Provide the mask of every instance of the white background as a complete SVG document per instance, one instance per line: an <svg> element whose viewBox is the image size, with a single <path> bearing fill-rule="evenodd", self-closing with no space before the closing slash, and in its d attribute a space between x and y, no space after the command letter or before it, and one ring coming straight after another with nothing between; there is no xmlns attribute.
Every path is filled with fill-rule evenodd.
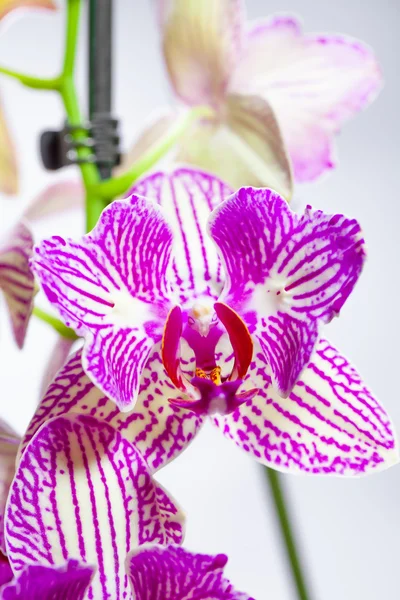
<svg viewBox="0 0 400 600"><path fill-rule="evenodd" d="M400 425L399 372L399 225L399 109L400 4L395 0L319 0L287 0L285 4L277 1L247 0L249 14L253 19L279 10L302 15L307 32L345 32L372 44L381 62L386 81L385 89L373 106L346 126L338 141L340 167L317 185L297 188L296 207L308 203L330 212L343 211L360 219L368 243L369 259L360 282L338 321L329 326L328 335L356 365L388 409L398 429ZM296 521L296 529L301 542L301 553L316 600L362 600L398 599L400 592L399 557L400 521L400 467L365 479L344 480L313 477L286 477L284 481ZM262 469L210 427L206 428L181 457L161 473L159 478L178 499L188 513L186 546L200 551L229 553L230 559L228 573L235 585L260 600L288 600L295 599ZM158 35L151 3L146 0L115 0L115 114L121 119L124 143L128 146L151 111L172 101L160 54ZM76 176L73 169L57 175L45 174L38 159L38 133L45 128L60 127L63 117L59 99L50 93L31 91L2 77L0 90L20 156L21 194L17 199L0 197L0 232L15 221L27 202L49 182ZM25 350L20 354L13 344L4 310L0 313L0 414L21 431L28 423L37 400L40 378L56 337L41 323L31 322ZM36 74L55 75L61 62L63 38L63 11L58 14L29 15L4 26L0 39L0 63ZM39 234L78 234L82 223L77 216L44 226ZM79 59L79 79L83 102L85 95L84 60ZM86 52L85 20L82 33L81 58Z"/></svg>

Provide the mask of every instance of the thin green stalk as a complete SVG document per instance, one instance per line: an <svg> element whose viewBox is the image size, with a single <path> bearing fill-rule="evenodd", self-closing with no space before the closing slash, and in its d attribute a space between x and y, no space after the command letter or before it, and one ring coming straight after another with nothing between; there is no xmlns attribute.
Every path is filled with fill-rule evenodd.
<svg viewBox="0 0 400 600"><path fill-rule="evenodd" d="M210 117L214 115L213 110L206 106L198 106L185 113L181 119L175 124L170 129L161 140L151 147L138 161L133 164L131 168L121 175L107 180L101 181L90 188L93 192L106 198L111 199L124 194L133 184L133 183L155 164L175 145L184 134L192 122L198 119Z"/></svg>
<svg viewBox="0 0 400 600"><path fill-rule="evenodd" d="M33 310L33 315L40 320L46 323L50 326L63 337L67 339L74 340L78 339L78 337L73 330L64 325L60 320L54 317L45 311L36 306Z"/></svg>
<svg viewBox="0 0 400 600"><path fill-rule="evenodd" d="M310 600L311 596L308 592L296 543L284 493L280 479L280 475L277 471L267 468L265 470L276 513L291 570L293 579L296 589L298 600Z"/></svg>
<svg viewBox="0 0 400 600"><path fill-rule="evenodd" d="M60 84L60 77L52 78L41 78L33 76L12 70L4 67L0 67L0 74L4 74L17 80L24 85L28 87L36 89L49 90L59 90Z"/></svg>
<svg viewBox="0 0 400 600"><path fill-rule="evenodd" d="M68 123L72 126L81 125L83 120L79 105L77 92L74 80L74 74L79 26L81 7L81 0L69 0L67 4L67 20L65 53L60 92L68 119ZM98 170L96 165L90 162L84 162L93 155L91 149L85 145L89 137L86 131L77 129L71 133L73 140L83 145L77 147L77 155L80 169L86 193L86 228L89 232L95 225L99 216L107 203L102 196L93 191L93 186L97 184L100 179Z"/></svg>

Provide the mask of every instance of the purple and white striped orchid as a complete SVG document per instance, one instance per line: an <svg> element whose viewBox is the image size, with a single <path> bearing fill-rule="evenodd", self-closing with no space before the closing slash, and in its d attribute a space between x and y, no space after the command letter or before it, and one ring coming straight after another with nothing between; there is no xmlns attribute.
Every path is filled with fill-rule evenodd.
<svg viewBox="0 0 400 600"><path fill-rule="evenodd" d="M218 178L184 167L172 173L157 173L138 183L129 199L113 203L103 214L96 228L79 243L55 237L37 246L33 266L50 301L57 307L63 320L86 339L81 362L80 353L73 356L50 387L27 432L25 444L48 418L72 412L91 414L110 422L137 447L153 470L161 467L185 448L209 414L226 435L261 462L283 471L317 473L359 474L397 462L394 434L387 415L349 364L326 340L318 340L318 326L337 315L359 276L366 253L358 223L341 215L329 216L308 208L302 217L295 216L280 197L269 190L246 188L228 197L231 192ZM211 238L206 236L207 219ZM112 400L125 412L119 413Z"/></svg>
<svg viewBox="0 0 400 600"><path fill-rule="evenodd" d="M304 34L301 23L297 18L280 15L246 24L244 0L229 0L193 2L186 0L158 0L160 27L165 61L175 94L187 106L206 105L212 107L215 115L194 124L180 142L176 155L178 160L196 165L216 174L236 188L245 185L272 187L289 200L292 190L291 170L287 155L290 159L295 180L301 182L313 180L334 167L336 162L334 138L344 122L368 105L376 96L383 84L380 69L372 50L360 41L341 35L319 34ZM135 144L126 162L132 162L166 132L180 115L177 110L165 112L152 123Z"/></svg>
<svg viewBox="0 0 400 600"><path fill-rule="evenodd" d="M35 287L34 276L29 265L33 247L33 239L30 231L23 222L19 222L2 242L0 246L0 289L4 295L10 316L13 332L17 344L21 349L23 345L29 320L33 307L33 302L35 294Z"/></svg>
<svg viewBox="0 0 400 600"><path fill-rule="evenodd" d="M4 600L52 600L106 599L145 600L184 600L188 594L208 594L225 600L251 600L248 595L235 592L222 573L227 560L225 555L210 556L190 553L177 546L183 539L183 515L173 499L154 481L142 456L112 425L92 417L74 414L61 416L47 421L24 449L9 494L4 520L7 557L9 562L2 560L0 571L0 597Z"/></svg>

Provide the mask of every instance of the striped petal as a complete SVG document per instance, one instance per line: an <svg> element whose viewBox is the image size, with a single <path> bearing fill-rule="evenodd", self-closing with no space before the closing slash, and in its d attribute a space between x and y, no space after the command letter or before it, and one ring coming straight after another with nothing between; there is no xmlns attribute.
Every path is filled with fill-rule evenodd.
<svg viewBox="0 0 400 600"><path fill-rule="evenodd" d="M228 81L241 49L243 17L241 0L201 0L159 0L160 22L162 31L164 56L171 80L177 94L188 104L208 104L217 105L223 99Z"/></svg>
<svg viewBox="0 0 400 600"><path fill-rule="evenodd" d="M285 396L291 391L302 370L308 362L318 336L318 323L326 323L337 316L359 277L365 258L364 243L358 221L339 215L327 215L320 211L312 211L309 206L301 217L291 212L284 200L270 190L243 188L212 212L209 223L209 232L219 248L226 269L227 281L222 297L224 302L240 312L254 332L268 361L274 384L279 393Z"/></svg>
<svg viewBox="0 0 400 600"><path fill-rule="evenodd" d="M215 556L191 553L180 547L172 546L166 548L148 545L139 548L130 553L126 562L126 568L131 584L135 600L185 600L189 598L200 598L216 600L254 600L246 594L235 591L229 581L224 577L223 570L228 560L227 555L219 554Z"/></svg>
<svg viewBox="0 0 400 600"><path fill-rule="evenodd" d="M0 420L0 550L4 555L6 553L4 534L4 516L7 499L9 491L15 472L15 465L18 451L21 439L4 421Z"/></svg>
<svg viewBox="0 0 400 600"><path fill-rule="evenodd" d="M144 460L136 449L109 424L87 416L71 414L48 421L33 438L23 454L10 492L6 517L6 539L9 558L14 572L19 573L26 566L38 563L44 566L62 566L70 557L98 568L88 592L88 598L121 600L129 597L129 584L125 572L124 562L128 551L146 542L159 544L178 543L182 540L182 515L172 499L152 480Z"/></svg>
<svg viewBox="0 0 400 600"><path fill-rule="evenodd" d="M66 564L59 567L50 567L35 565L24 568L20 576L15 580L1 589L1 600L46 600L84 600L86 597L86 591L89 586L94 573L94 568L80 563L75 560L70 560Z"/></svg>
<svg viewBox="0 0 400 600"><path fill-rule="evenodd" d="M374 99L382 84L380 69L372 50L358 40L338 35L304 35L300 23L294 18L279 16L252 26L248 34L245 46L230 84L230 91L238 93L257 94L263 96L270 104L276 113L293 164L295 177L298 181L310 181L335 166L333 138L345 121L365 107Z"/></svg>
<svg viewBox="0 0 400 600"><path fill-rule="evenodd" d="M132 189L131 193L142 195L161 204L166 218L174 233L174 258L171 279L182 307L187 309L191 308L194 299L203 296L217 298L221 292L223 284L220 264L215 246L206 234L207 220L212 210L232 193L231 189L218 178L192 168L178 168L170 172L158 172L144 178Z"/></svg>
<svg viewBox="0 0 400 600"><path fill-rule="evenodd" d="M1 105L0 106L0 192L12 195L18 193L18 169L14 146L11 139L8 128ZM0 3L0 20L2 15L2 8Z"/></svg>
<svg viewBox="0 0 400 600"><path fill-rule="evenodd" d="M276 117L269 104L260 96L240 94L230 94L225 101L223 115L216 115L215 118L196 122L182 139L178 148L178 160L198 166L216 174L236 189L244 185L249 185L272 188L289 200L292 194L292 181L291 168Z"/></svg>
<svg viewBox="0 0 400 600"><path fill-rule="evenodd" d="M398 462L398 449L392 424L383 407L363 383L359 375L344 357L325 340L320 340L310 362L288 398L283 399L273 391L265 357L259 349L248 375L253 385L259 388L259 393L234 413L223 417L218 416L214 420L223 433L241 448L263 464L283 472L344 475L361 475L382 470Z"/></svg>
<svg viewBox="0 0 400 600"><path fill-rule="evenodd" d="M29 265L29 260L32 254L33 242L32 235L26 226L21 222L16 225L0 248L0 287L5 297L9 312L14 336L17 344L21 349L23 345L30 316L32 311L35 292L34 277Z"/></svg>
<svg viewBox="0 0 400 600"><path fill-rule="evenodd" d="M179 398L179 392L171 383L163 368L160 352L160 344L152 352L143 371L138 400L133 411L123 413L95 387L83 371L81 361L81 350L74 354L59 373L43 398L26 432L21 447L23 451L34 435L45 422L53 417L75 413L87 415L101 419L114 427L122 436L133 444L145 459L151 471L156 471L181 453L195 436L202 423L202 419L194 414L178 407L174 407L168 402L168 398Z"/></svg>
<svg viewBox="0 0 400 600"><path fill-rule="evenodd" d="M56 4L51 0L0 0L0 20L12 11L18 9L45 9L56 10Z"/></svg>
<svg viewBox="0 0 400 600"><path fill-rule="evenodd" d="M169 288L166 277L171 255L172 233L156 205L143 198L132 196L129 203L125 201L114 202L103 212L95 229L77 242L56 237L46 240L35 248L33 267L50 302L56 307L67 326L74 328L78 335L85 337L83 364L86 372L99 388L119 405L121 410L130 410L136 401L141 372L152 347L161 337L163 320L169 309Z"/></svg>

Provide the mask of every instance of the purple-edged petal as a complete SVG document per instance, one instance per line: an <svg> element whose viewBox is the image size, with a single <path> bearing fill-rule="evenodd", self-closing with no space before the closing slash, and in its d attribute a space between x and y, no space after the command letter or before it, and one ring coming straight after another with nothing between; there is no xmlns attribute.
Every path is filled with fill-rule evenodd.
<svg viewBox="0 0 400 600"><path fill-rule="evenodd" d="M273 188L290 201L292 193L292 181L291 168L276 117L270 105L261 96L230 94L225 101L224 110L213 119L196 122L182 139L179 145L177 154L178 160L198 166L216 174L236 189L244 185L249 185Z"/></svg>
<svg viewBox="0 0 400 600"><path fill-rule="evenodd" d="M245 451L264 464L283 472L296 473L351 475L361 475L387 468L398 462L398 450L393 427L384 408L364 384L359 375L344 357L325 340L320 340L310 362L288 398L284 399L273 392L265 358L262 352L255 352L254 362L248 376L254 386L259 388L259 393L231 415L215 418L215 422L224 434Z"/></svg>
<svg viewBox="0 0 400 600"><path fill-rule="evenodd" d="M164 548L160 546L150 546L146 545L131 552L127 558L126 567L135 600L185 600L191 598L201 598L213 600L254 600L246 594L234 590L232 584L224 577L223 570L228 560L227 556L223 554L214 556L189 552L182 548L174 546Z"/></svg>
<svg viewBox="0 0 400 600"><path fill-rule="evenodd" d="M71 413L85 414L104 420L118 431L137 448L146 461L152 471L159 469L182 452L195 436L202 423L202 419L186 410L171 406L167 399L180 397L180 393L170 381L164 370L158 345L151 353L142 374L139 397L133 411L122 413L89 379L84 373L81 362L81 350L74 354L59 373L42 400L26 432L21 448L25 448L33 436L46 421L54 417Z"/></svg>
<svg viewBox="0 0 400 600"><path fill-rule="evenodd" d="M152 346L161 338L163 321L170 307L169 288L166 276L170 260L172 241L172 233L156 204L134 195L129 202L123 201L114 202L103 212L96 227L79 242L56 237L46 240L35 248L33 267L50 302L56 307L65 323L85 338L83 365L90 378L123 410L129 410L135 403L142 370Z"/></svg>
<svg viewBox="0 0 400 600"><path fill-rule="evenodd" d="M65 181L53 184L47 187L35 197L33 201L28 206L24 213L24 217L29 221L34 222L53 215L78 208L84 207L84 190L80 181Z"/></svg>
<svg viewBox="0 0 400 600"><path fill-rule="evenodd" d="M134 186L130 193L142 195L159 203L162 207L167 220L174 232L174 244L172 272L170 278L180 302L184 308L192 308L194 299L204 296L217 299L223 287L222 275L216 248L206 233L207 220L212 210L232 193L231 189L218 178L192 168L178 168L171 172L158 172L144 178Z"/></svg>
<svg viewBox="0 0 400 600"><path fill-rule="evenodd" d="M0 288L5 297L10 315L14 336L18 346L22 348L33 305L35 290L34 277L30 267L29 262L32 253L33 243L32 235L26 226L21 221L12 230L6 240L2 242L0 249Z"/></svg>
<svg viewBox="0 0 400 600"><path fill-rule="evenodd" d="M15 154L15 150L9 133L7 123L5 119L1 105L0 106L0 191L6 194L12 195L18 193L18 168ZM1 17L1 3L0 5L0 19Z"/></svg>
<svg viewBox="0 0 400 600"><path fill-rule="evenodd" d="M14 477L16 460L21 439L4 421L0 420L0 550L4 555L6 552L4 534L4 516L9 490Z"/></svg>
<svg viewBox="0 0 400 600"><path fill-rule="evenodd" d="M71 560L63 566L56 567L36 565L28 566L24 569L19 577L8 585L4 586L0 591L2 600L46 600L84 600L85 595L95 571L94 567L82 564L75 560Z"/></svg>
<svg viewBox="0 0 400 600"><path fill-rule="evenodd" d="M271 190L243 188L216 209L210 217L209 232L218 246L226 270L227 282L221 299L240 313L258 339L267 358L274 385L283 396L289 393L310 357L318 335L318 324L328 322L339 313L359 277L365 258L364 243L358 221L339 215L327 215L320 211L312 211L309 206L301 217L291 212L285 201Z"/></svg>
<svg viewBox="0 0 400 600"><path fill-rule="evenodd" d="M333 138L345 120L357 113L374 99L382 84L382 79L378 63L371 49L359 41L348 37L335 35L304 35L298 21L294 18L278 16L252 27L248 34L245 46L230 85L230 91L261 95L269 102L276 113L293 164L295 177L298 181L312 180L334 166Z"/></svg>
<svg viewBox="0 0 400 600"><path fill-rule="evenodd" d="M146 463L138 451L109 424L88 416L69 414L46 422L28 445L21 459L9 496L6 515L6 537L8 556L16 574L27 565L38 563L44 566L60 565L70 558L98 566L87 596L107 600L128 595L129 584L125 575L124 562L128 552L139 545L148 542L164 544L181 541L183 517L173 500L151 478Z"/></svg>
<svg viewBox="0 0 400 600"><path fill-rule="evenodd" d="M188 104L210 104L217 106L223 99L228 82L241 50L243 18L241 0L203 0L199 3L195 0L159 0L160 23L162 31L164 56L171 80L177 94Z"/></svg>

